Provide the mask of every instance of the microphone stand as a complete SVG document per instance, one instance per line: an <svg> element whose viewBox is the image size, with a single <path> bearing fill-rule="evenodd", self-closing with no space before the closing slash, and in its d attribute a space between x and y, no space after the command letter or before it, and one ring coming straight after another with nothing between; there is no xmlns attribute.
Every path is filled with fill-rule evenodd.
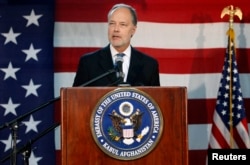
<svg viewBox="0 0 250 165"><path fill-rule="evenodd" d="M0 126L0 130L6 127L9 127L14 124L17 125L17 123L25 118L31 114L51 104L60 99L60 96L59 96L55 98L50 100L47 102L30 111L22 115L15 119ZM96 81L113 73L116 72L116 68L112 69L89 81L79 86L79 87L83 87L88 85Z"/></svg>
<svg viewBox="0 0 250 165"><path fill-rule="evenodd" d="M16 163L16 157L17 147L16 149L17 141L17 135L18 125L16 122L12 124L11 127L12 139L11 143L12 151L13 154L11 154L11 164L15 165Z"/></svg>
<svg viewBox="0 0 250 165"><path fill-rule="evenodd" d="M28 142L22 147L16 150L16 153L12 153L9 155L5 157L1 160L1 162L5 162L9 157L11 157L16 154L22 152L22 153L24 156L24 165L29 165L29 159L31 152L31 145L36 141L48 133L52 130L56 128L56 127L60 125L59 123L54 123L53 125L41 133L36 137Z"/></svg>
<svg viewBox="0 0 250 165"><path fill-rule="evenodd" d="M54 99L53 99L46 103L41 105L42 106L40 106L29 112L24 114L17 118L7 123L6 123L0 127L0 130L6 127L11 127L12 141L12 147L11 145L12 149L11 160L11 165L16 165L17 153L16 147L17 141L17 134L18 126L18 122L25 118L31 114L45 107L59 99L59 97L58 97Z"/></svg>
<svg viewBox="0 0 250 165"><path fill-rule="evenodd" d="M12 164L10 165L16 165L16 158L17 150L16 152L17 136L18 122L21 121L28 116L36 112L60 99L60 96L59 96L55 98L54 98L32 110L20 116L15 119L0 126L0 130L6 127L11 127L12 135L12 144L13 142L12 149L11 160ZM116 72L117 70L117 68L112 68L114 69L111 69L97 77L91 80L86 82L79 86L79 87L83 87L88 85L98 80L111 74ZM119 79L119 81L114 82L116 83L120 81L120 79Z"/></svg>
<svg viewBox="0 0 250 165"><path fill-rule="evenodd" d="M83 87L88 85L98 80L111 74L116 72L117 70L118 69L114 68L110 70L109 70L103 74L102 74L99 76L89 81L88 81L85 83L79 86L79 87Z"/></svg>

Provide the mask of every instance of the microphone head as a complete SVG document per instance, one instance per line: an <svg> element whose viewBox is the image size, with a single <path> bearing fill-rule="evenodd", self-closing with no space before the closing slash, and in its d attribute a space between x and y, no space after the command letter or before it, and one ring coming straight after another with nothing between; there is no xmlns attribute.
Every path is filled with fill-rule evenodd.
<svg viewBox="0 0 250 165"><path fill-rule="evenodd" d="M115 68L118 72L122 72L122 71L123 57L119 56L117 56L115 60Z"/></svg>
<svg viewBox="0 0 250 165"><path fill-rule="evenodd" d="M118 55L115 59L115 63L119 62L123 63L123 57L119 56Z"/></svg>
<svg viewBox="0 0 250 165"><path fill-rule="evenodd" d="M117 76L120 78L124 78L123 68L122 67L123 61L123 57L121 56L117 56L115 59L115 68L117 72Z"/></svg>

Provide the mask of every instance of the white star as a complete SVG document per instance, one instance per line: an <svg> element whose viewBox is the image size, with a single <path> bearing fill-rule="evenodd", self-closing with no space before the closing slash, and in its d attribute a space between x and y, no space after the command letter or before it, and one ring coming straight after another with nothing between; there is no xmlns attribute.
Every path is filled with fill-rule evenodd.
<svg viewBox="0 0 250 165"><path fill-rule="evenodd" d="M223 116L226 115L226 111L224 110L223 109L221 113Z"/></svg>
<svg viewBox="0 0 250 165"><path fill-rule="evenodd" d="M12 138L10 134L7 140L1 140L2 143L5 144L5 148L4 152L8 151L10 148L11 150ZM22 141L17 139L16 143L20 143L18 142Z"/></svg>
<svg viewBox="0 0 250 165"><path fill-rule="evenodd" d="M38 20L41 16L42 18L42 15L35 15L35 13L33 9L32 10L30 14L31 15L22 16L29 21L27 22L26 27L27 27L31 25L31 24L35 24L35 25L39 26Z"/></svg>
<svg viewBox="0 0 250 165"><path fill-rule="evenodd" d="M23 85L21 86L27 90L26 94L25 98L26 97L32 94L36 96L38 96L37 91L36 91L41 85L40 84L36 85L34 85L32 78L29 83L29 85Z"/></svg>
<svg viewBox="0 0 250 165"><path fill-rule="evenodd" d="M5 43L3 44L6 44L10 42L12 42L16 44L17 44L16 37L20 35L22 33L14 33L12 27L11 27L8 33L0 33L5 37L6 37Z"/></svg>
<svg viewBox="0 0 250 165"><path fill-rule="evenodd" d="M42 122L40 121L34 121L33 117L31 114L29 121L25 122L21 122L27 126L25 133L27 133L32 130L36 132L38 132L37 127L38 124Z"/></svg>
<svg viewBox="0 0 250 165"><path fill-rule="evenodd" d="M243 100L242 96L238 96L238 98L237 98L239 102Z"/></svg>
<svg viewBox="0 0 250 165"><path fill-rule="evenodd" d="M11 61L10 63L9 61L8 68L4 69L3 67L1 70L6 73L5 74L4 80L5 80L10 77L11 77L16 80L16 76L15 73L19 70L21 69L19 68L13 68Z"/></svg>
<svg viewBox="0 0 250 165"><path fill-rule="evenodd" d="M41 157L36 157L32 151L29 159L29 164L32 165L38 165L38 162L43 158Z"/></svg>
<svg viewBox="0 0 250 165"><path fill-rule="evenodd" d="M5 108L5 111L4 116L5 116L9 113L11 113L15 115L16 116L17 115L15 109L16 108L21 104L13 104L11 97L10 99L9 97L8 104L0 104L1 106Z"/></svg>
<svg viewBox="0 0 250 165"><path fill-rule="evenodd" d="M26 49L21 51L23 52L27 55L25 61L27 61L32 58L37 61L38 61L37 54L37 53L41 51L41 49L34 49L32 42L28 50Z"/></svg>

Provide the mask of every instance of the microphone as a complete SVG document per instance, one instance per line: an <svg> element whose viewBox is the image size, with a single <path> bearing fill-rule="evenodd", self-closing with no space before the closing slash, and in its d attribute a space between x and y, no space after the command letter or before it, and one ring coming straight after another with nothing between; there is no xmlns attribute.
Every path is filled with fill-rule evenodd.
<svg viewBox="0 0 250 165"><path fill-rule="evenodd" d="M123 61L123 54L118 54L115 60L115 70L116 68L118 78L124 78L125 75L124 75L122 67Z"/></svg>

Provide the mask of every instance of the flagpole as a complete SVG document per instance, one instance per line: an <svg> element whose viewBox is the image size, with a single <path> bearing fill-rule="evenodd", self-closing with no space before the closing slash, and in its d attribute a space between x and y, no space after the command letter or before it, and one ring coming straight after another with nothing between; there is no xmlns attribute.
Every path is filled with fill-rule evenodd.
<svg viewBox="0 0 250 165"><path fill-rule="evenodd" d="M239 17L240 21L242 18L242 13L241 9L237 7L234 9L235 8L231 5L224 8L221 13L221 17L222 19L225 15L229 15L229 28L227 32L228 38L228 46L229 64L229 69L230 69L229 73L230 77L229 84L229 108L230 114L229 114L230 132L230 148L234 148L233 143L233 106L232 99L233 101L232 90L233 90L232 85L232 61L233 51L234 53L236 52L235 45L235 35L233 27L234 17L235 15Z"/></svg>

